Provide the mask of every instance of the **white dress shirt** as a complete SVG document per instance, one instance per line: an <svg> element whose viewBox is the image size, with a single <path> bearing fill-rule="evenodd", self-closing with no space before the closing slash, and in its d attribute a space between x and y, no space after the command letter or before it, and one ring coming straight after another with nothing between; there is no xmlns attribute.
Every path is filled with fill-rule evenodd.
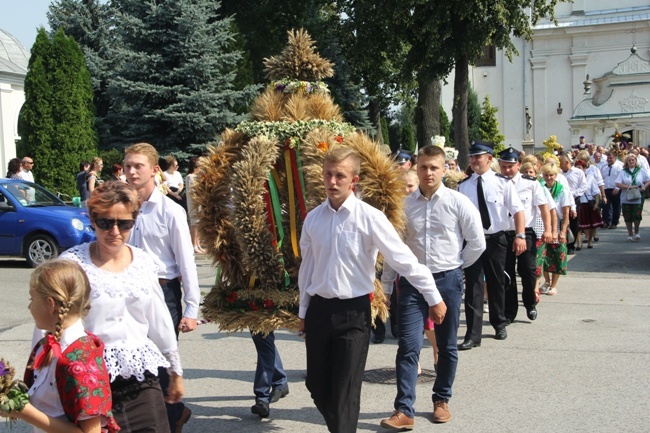
<svg viewBox="0 0 650 433"><path fill-rule="evenodd" d="M594 165L590 165L590 166L586 168L585 173L587 179L591 178L595 178L596 186L601 187L599 186L604 186L604 179L603 179L601 171Z"/></svg>
<svg viewBox="0 0 650 433"><path fill-rule="evenodd" d="M496 173L491 170L489 170L480 176L483 180L483 189L490 218L491 226L486 230L484 230L485 234L493 234L502 231L509 230L510 224L510 215L515 215L517 212L525 210L520 200L513 184L507 177ZM458 188L461 193L467 196L478 210L477 184L478 174L474 173L472 176L459 184Z"/></svg>
<svg viewBox="0 0 650 433"><path fill-rule="evenodd" d="M417 258L419 263L424 264L432 274L469 266L478 260L486 247L480 215L477 209L466 196L441 184L435 194L429 199L422 195L419 189L405 198L405 211L407 218L407 227L405 237L405 242ZM387 294L392 293L393 284L398 273L386 264L382 276L382 286ZM463 247L464 239L468 243Z"/></svg>
<svg viewBox="0 0 650 433"><path fill-rule="evenodd" d="M570 207L573 205L575 208L575 201L569 191L569 190L563 187L562 192L554 199L555 201L558 224L559 226L563 218L563 207ZM548 189L545 184L544 183L544 187Z"/></svg>
<svg viewBox="0 0 650 433"><path fill-rule="evenodd" d="M585 173L580 169L573 166L566 172L564 172L564 176L565 176L570 188L570 192L574 198L581 197L579 196L583 195L587 187L586 178Z"/></svg>
<svg viewBox="0 0 650 433"><path fill-rule="evenodd" d="M580 196L580 203L588 203L589 200L594 200L595 196L600 194L600 190L597 185L596 179L593 177L587 177L587 188L582 196Z"/></svg>
<svg viewBox="0 0 650 433"><path fill-rule="evenodd" d="M393 226L382 212L357 198L354 194L350 194L337 211L332 208L328 199L323 203L309 212L303 224L300 242L302 258L298 281L300 293L299 317L304 319L312 296L318 295L324 298L350 299L374 293L375 267L378 252L382 253L385 263L404 277L419 291L430 306L436 305L442 301L431 273L426 267L418 262L414 254L402 241Z"/></svg>
<svg viewBox="0 0 650 433"><path fill-rule="evenodd" d="M79 263L87 275L91 286L90 301L91 307L89 313L83 320L85 329L100 338L105 343L104 358L112 382L119 376L127 379L133 376L139 381L144 381L146 371L157 376L159 367L168 367L180 376L183 375L174 326L156 275L156 267L151 256L140 249L128 246L131 250L133 259L130 265L122 272L108 272L94 265L90 256L90 242L69 249L61 255L61 259L71 260Z"/></svg>
<svg viewBox="0 0 650 433"><path fill-rule="evenodd" d="M547 204L548 202L544 193L542 185L535 178L523 177L519 172L511 178L511 181L515 186L518 195L524 207L525 223L525 227L533 227L537 216L541 214L538 206ZM515 230L514 218L511 218L509 230Z"/></svg>
<svg viewBox="0 0 650 433"><path fill-rule="evenodd" d="M131 232L129 243L144 250L151 255L158 267L158 278L163 279L172 279L182 276L182 282L186 307L184 317L197 319L199 310L200 292L192 242L185 210L179 205L161 193L156 187L147 201L143 202L135 226Z"/></svg>
<svg viewBox="0 0 650 433"><path fill-rule="evenodd" d="M647 159L643 156L642 155L638 155L637 158L637 164L642 168L646 170L650 170L650 166Z"/></svg>
<svg viewBox="0 0 650 433"><path fill-rule="evenodd" d="M67 417L63 409L56 381L56 367L58 362L57 358L53 356L51 362L46 366L34 371L34 384L29 388L30 402L35 407L48 416L64 421L68 421ZM64 330L61 335L59 342L62 354L68 347L68 346L86 335L82 321L80 319ZM45 433L45 431L34 427L33 433ZM42 345L35 354L38 355L44 350Z"/></svg>
<svg viewBox="0 0 650 433"><path fill-rule="evenodd" d="M572 197L572 193L568 181L563 172L560 172L556 177L556 182L558 182L563 186L564 190L568 193L570 197ZM575 200L573 200L571 206L571 211L575 211L576 207ZM558 218L561 218L561 215L559 215Z"/></svg>
<svg viewBox="0 0 650 433"><path fill-rule="evenodd" d="M601 168L601 174L603 178L604 184L604 189L616 189L616 180L619 174L623 169L623 164L617 160L612 166L606 165Z"/></svg>

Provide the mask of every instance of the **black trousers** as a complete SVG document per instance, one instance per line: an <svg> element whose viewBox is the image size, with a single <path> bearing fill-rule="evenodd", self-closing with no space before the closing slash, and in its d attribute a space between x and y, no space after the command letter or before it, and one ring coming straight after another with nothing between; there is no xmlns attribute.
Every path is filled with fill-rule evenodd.
<svg viewBox="0 0 650 433"><path fill-rule="evenodd" d="M165 302L170 312L177 340L179 333L178 327L182 318L182 295L180 279L176 278L171 280L159 280L164 296ZM177 403L165 403L170 428L173 433L176 429L176 424L182 415L185 407L183 402ZM168 394L168 390L170 378L166 368L159 368L160 385L163 391L165 398Z"/></svg>
<svg viewBox="0 0 650 433"><path fill-rule="evenodd" d="M356 432L359 417L361 388L369 344L369 333L371 321L370 300L368 295L350 299L328 299L317 296L312 297L305 318L307 373L306 385L316 406L324 418L331 433L351 433Z"/></svg>
<svg viewBox="0 0 650 433"><path fill-rule="evenodd" d="M477 342L481 342L483 318L483 285L487 283L489 311L489 319L490 323L496 331L504 329L506 325L506 321L504 313L505 284L505 277L504 273L506 253L506 235L502 233L497 236L486 237L486 249L478 260L472 265L465 268L466 288L464 304L467 329L465 338Z"/></svg>
<svg viewBox="0 0 650 433"><path fill-rule="evenodd" d="M579 197L574 199L576 204L576 218L570 218L569 224L569 228L574 236L574 241L571 243L567 243L567 249L571 251L575 249L575 241L578 237L579 229L578 224L579 226L580 206L580 201Z"/></svg>
<svg viewBox="0 0 650 433"><path fill-rule="evenodd" d="M518 296L516 278L515 265L522 282L522 298L524 305L527 309L531 308L536 305L534 292L536 280L536 256L537 252L536 241L536 235L532 228L526 228L526 240L527 248L522 254L518 256L512 251L515 237L514 233L506 233L507 245L505 267L505 272L510 278L509 285L506 281L505 294L505 308L504 313L507 320L514 321L517 315L518 309Z"/></svg>

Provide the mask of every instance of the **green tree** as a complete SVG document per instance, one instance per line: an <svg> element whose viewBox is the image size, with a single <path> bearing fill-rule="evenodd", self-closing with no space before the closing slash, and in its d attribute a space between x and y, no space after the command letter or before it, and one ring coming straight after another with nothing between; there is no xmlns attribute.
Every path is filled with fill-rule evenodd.
<svg viewBox="0 0 650 433"><path fill-rule="evenodd" d="M390 147L389 131L388 122L386 118L387 117L381 117L380 121L381 127L381 133L383 141L383 144L389 145Z"/></svg>
<svg viewBox="0 0 650 433"><path fill-rule="evenodd" d="M49 7L47 15L52 37L60 28L69 36L73 37L83 51L87 67L90 74L94 97L95 113L95 124L98 132L101 146L105 146L110 140L111 133L105 120L112 102L108 93L108 88L113 70L119 59L112 54L114 48L117 44L116 32L112 31L115 21L115 10L110 3L98 0L55 0Z"/></svg>
<svg viewBox="0 0 650 433"><path fill-rule="evenodd" d="M480 106L478 95L473 88L469 88L468 91L467 116L468 136L470 141L481 140L481 133L480 131L482 118L481 115L481 104Z"/></svg>
<svg viewBox="0 0 650 433"><path fill-rule="evenodd" d="M121 42L115 53L123 61L116 71L109 88L113 103L108 119L119 134L114 136L114 145L125 146L137 141L150 141L163 154L173 153L180 158L202 153L209 142L214 141L220 132L244 119L246 113L234 111L238 107L245 107L257 92L258 86L249 85L239 91L235 86L238 63L242 57L242 52L232 49L235 37L231 31L232 19L222 17L219 12L220 3L209 0L190 0L181 2L174 0L120 0L117 4L118 13L116 30Z"/></svg>
<svg viewBox="0 0 650 433"><path fill-rule="evenodd" d="M442 106L440 106L439 111L440 121L439 119L440 127L440 135L445 137L447 145L453 148L453 142L451 134L451 127L450 122L448 116L446 112Z"/></svg>
<svg viewBox="0 0 650 433"><path fill-rule="evenodd" d="M479 128L481 139L495 144L494 154L497 155L506 148L504 144L505 136L500 133L498 120L496 114L499 110L490 104L489 96L485 96L482 106L482 112L480 118L480 128Z"/></svg>
<svg viewBox="0 0 650 433"><path fill-rule="evenodd" d="M21 135L26 151L36 162L34 169L35 180L47 188L70 195L77 195L75 178L80 160L88 160L97 154L97 137L94 127L94 117L93 94L89 74L82 51L72 37L66 36L62 30L57 31L53 38L49 37L43 28L40 28L33 48L25 81L25 103L21 112Z"/></svg>

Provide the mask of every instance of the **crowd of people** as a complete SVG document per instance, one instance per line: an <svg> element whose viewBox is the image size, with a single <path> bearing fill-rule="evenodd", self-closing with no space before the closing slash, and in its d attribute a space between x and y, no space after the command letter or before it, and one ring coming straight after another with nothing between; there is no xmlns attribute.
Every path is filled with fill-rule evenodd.
<svg viewBox="0 0 650 433"><path fill-rule="evenodd" d="M400 150L394 159L404 172L406 231L401 238L383 213L360 200L355 194L360 172L360 156L351 148L335 147L325 153L323 171L326 200L306 215L300 239L302 259L299 272L299 335L305 337L307 374L306 385L330 432L355 432L359 417L362 380L370 341L379 344L385 339L386 325L379 320L371 340L371 298L378 252L385 258L381 282L391 308L391 330L398 340L396 359L397 386L393 414L380 422L383 428L402 430L414 428L417 378L421 371L420 356L425 334L433 346L436 376L431 395L433 422L444 423L452 419L450 402L460 352L481 347L483 316L486 312L496 340L508 339L507 327L515 322L519 308L517 275L521 281L523 306L529 321L537 320L540 294L557 295L559 278L567 273L567 256L597 243L599 228L617 229L621 212L628 231L627 242L638 242L643 203L650 182L644 150L629 146L624 152L585 146L545 158L509 148L495 155L493 143L473 142L469 150L470 165L465 173L436 145L423 146L416 155ZM39 432L71 431L86 432L181 432L192 411L181 402L184 391L178 335L197 328L200 295L194 254L203 253L196 230L196 212L189 193L197 177L197 158L192 160L184 182L174 157L167 158L167 169L163 175L155 147L141 142L125 149L124 165L114 164L111 179L101 182L102 159L81 163L76 182L96 233L96 240L73 248L35 270L30 281L30 311L35 320L34 348L25 376L32 402L20 412L0 413L28 421ZM270 415L269 405L289 394L287 378L272 334L251 334L258 354L252 413L264 418ZM32 158L10 160L7 177L31 176ZM462 302L467 326L461 344L457 344ZM185 190L190 201L182 201L181 191Z"/></svg>

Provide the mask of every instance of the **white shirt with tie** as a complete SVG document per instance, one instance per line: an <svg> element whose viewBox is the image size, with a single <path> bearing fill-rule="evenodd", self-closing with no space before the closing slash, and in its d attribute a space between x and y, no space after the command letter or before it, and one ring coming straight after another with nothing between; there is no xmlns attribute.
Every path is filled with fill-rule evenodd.
<svg viewBox="0 0 650 433"><path fill-rule="evenodd" d="M613 165L606 165L601 168L601 174L603 178L604 184L604 189L616 189L616 180L619 174L623 169L623 163L617 160Z"/></svg>
<svg viewBox="0 0 650 433"><path fill-rule="evenodd" d="M402 241L393 226L382 212L357 198L354 194L350 194L337 211L330 206L329 199L309 212L303 224L300 242L302 258L298 280L300 295L299 317L304 319L312 297L316 295L326 298L350 299L374 293L375 268L378 252L382 253L385 263L409 280L414 287L421 292L429 306L434 306L442 301L431 272L423 265L419 263L415 255Z"/></svg>
<svg viewBox="0 0 650 433"><path fill-rule="evenodd" d="M424 264L431 273L436 273L470 266L478 260L486 247L480 215L477 209L466 196L441 184L435 194L429 199L422 195L419 189L405 198L405 211L407 218L407 227L405 237L405 242L417 258L419 263ZM392 293L393 285L398 273L386 264L382 276L382 285L386 294ZM467 242L463 248L463 241Z"/></svg>
<svg viewBox="0 0 650 433"><path fill-rule="evenodd" d="M510 226L510 215L514 215L518 212L525 209L519 198L516 190L510 179L489 169L488 171L480 176L483 181L483 189L490 218L491 226L483 231L486 235L508 230ZM458 188L461 193L468 197L473 204L479 209L477 193L477 188L479 175L475 173L472 176L459 184Z"/></svg>

